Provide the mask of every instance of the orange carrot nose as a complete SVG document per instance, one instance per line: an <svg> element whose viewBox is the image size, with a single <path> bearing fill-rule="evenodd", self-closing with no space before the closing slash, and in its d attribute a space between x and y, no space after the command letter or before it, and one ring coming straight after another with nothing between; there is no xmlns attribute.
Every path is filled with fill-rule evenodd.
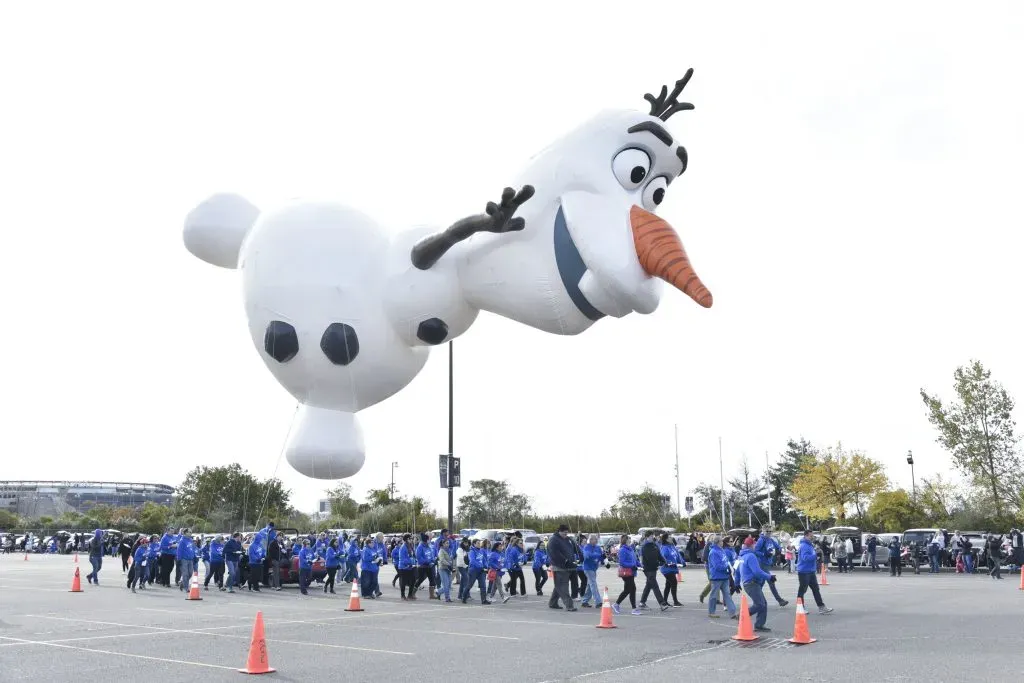
<svg viewBox="0 0 1024 683"><path fill-rule="evenodd" d="M666 221L634 204L630 212L630 221L633 233L636 252L641 266L648 275L660 278L677 288L703 307L710 308L713 302L713 297L695 272L676 232Z"/></svg>

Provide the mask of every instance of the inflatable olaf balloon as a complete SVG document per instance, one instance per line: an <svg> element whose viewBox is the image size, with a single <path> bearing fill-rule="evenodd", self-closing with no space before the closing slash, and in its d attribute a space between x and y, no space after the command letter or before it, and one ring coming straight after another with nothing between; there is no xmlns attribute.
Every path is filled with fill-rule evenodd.
<svg viewBox="0 0 1024 683"><path fill-rule="evenodd" d="M677 99L693 73L691 68L670 92L645 96L651 110L604 112L541 151L497 203L487 203L484 213L460 219L443 230L418 229L390 237L371 217L339 203L301 201L263 212L238 195L218 194L199 204L185 219L184 242L190 253L211 264L242 271L244 301L251 337L269 370L300 404L284 448L289 463L302 474L323 480L353 476L363 465L366 451L356 413L397 393L422 370L431 347L463 335L482 309L557 335L578 335L603 317L655 311L665 281L708 308L713 298L694 271L676 231L655 213L673 184L687 169L687 153L664 124L674 114L694 107Z"/></svg>

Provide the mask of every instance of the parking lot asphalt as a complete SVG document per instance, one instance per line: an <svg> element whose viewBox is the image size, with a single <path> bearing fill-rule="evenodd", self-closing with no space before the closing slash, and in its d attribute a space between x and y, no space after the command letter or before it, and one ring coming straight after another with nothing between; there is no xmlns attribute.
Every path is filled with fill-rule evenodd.
<svg viewBox="0 0 1024 683"><path fill-rule="evenodd" d="M750 645L732 641L736 621L709 619L696 598L705 583L701 568L687 568L679 593L685 607L633 617L624 610L613 630L597 630L600 610L558 611L547 608L547 598L534 595L491 606L401 601L391 586L391 567L382 570L383 599L362 601L363 613L346 613L350 586L340 583L336 595L324 595L317 586L304 598L293 585L280 592L202 592L203 601L187 601L179 590L159 587L133 594L126 589L119 562L106 557L99 588L86 584L87 558L80 556L83 593L69 593L75 565L71 556L8 555L0 557L0 681L109 680L119 676L173 681L194 674L206 681L237 680L246 661L255 614L262 611L270 666L277 670L266 677L299 682L330 672L331 679L361 681L384 677L390 682L483 676L489 681L621 681L624 676L666 681L698 675L711 682L741 674L759 681L907 681L924 678L948 682L977 680L983 670L1002 680L1024 680L1024 595L1017 574L998 582L986 576L907 574L895 579L882 572L830 573L824 597L834 614L818 616L808 593L810 633L819 641L802 647L787 643L794 625L794 601L787 608L769 607L768 625L774 630ZM784 597L795 598L797 578L782 571L777 584ZM614 599L621 585L614 568L599 573Z"/></svg>

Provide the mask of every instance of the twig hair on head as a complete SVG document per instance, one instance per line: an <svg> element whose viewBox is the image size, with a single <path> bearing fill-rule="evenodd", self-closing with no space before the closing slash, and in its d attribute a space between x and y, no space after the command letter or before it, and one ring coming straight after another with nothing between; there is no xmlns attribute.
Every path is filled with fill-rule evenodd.
<svg viewBox="0 0 1024 683"><path fill-rule="evenodd" d="M680 111L691 110L695 108L693 104L686 102L678 103L677 98L688 83L693 74L693 69L689 68L681 79L676 82L671 94L668 94L667 86L662 86L661 91L658 98L649 93L644 95L644 99L648 101L651 105L650 115L657 117L666 122L672 115Z"/></svg>

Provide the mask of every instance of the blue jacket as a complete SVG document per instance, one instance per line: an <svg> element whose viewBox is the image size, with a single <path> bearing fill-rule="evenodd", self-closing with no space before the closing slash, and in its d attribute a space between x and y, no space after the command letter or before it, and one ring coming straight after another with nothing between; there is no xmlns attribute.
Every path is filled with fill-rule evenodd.
<svg viewBox="0 0 1024 683"><path fill-rule="evenodd" d="M92 541L90 545L90 556L103 556L103 531L97 528L94 532ZM25 547L30 547L27 543Z"/></svg>
<svg viewBox="0 0 1024 683"><path fill-rule="evenodd" d="M713 545L708 556L708 566L709 578L712 580L727 580L731 572L730 562L725 550L717 545Z"/></svg>
<svg viewBox="0 0 1024 683"><path fill-rule="evenodd" d="M391 553L391 557L392 563L397 570L398 567L398 562L400 550L403 545L397 545L393 547Z"/></svg>
<svg viewBox="0 0 1024 683"><path fill-rule="evenodd" d="M311 569L314 561L317 555L316 552L309 548L303 547L298 554L299 568L300 570L307 569Z"/></svg>
<svg viewBox="0 0 1024 683"><path fill-rule="evenodd" d="M488 569L494 569L499 577L504 574L503 568L504 564L504 554L492 550L488 553L487 564Z"/></svg>
<svg viewBox="0 0 1024 683"><path fill-rule="evenodd" d="M815 573L817 568L817 557L813 542L802 537L798 546L797 555L796 569L798 573Z"/></svg>
<svg viewBox="0 0 1024 683"><path fill-rule="evenodd" d="M757 556L759 562L764 565L770 565L772 561L773 556L779 553L781 549L777 542L767 533L762 533L755 544L754 548L754 552Z"/></svg>
<svg viewBox="0 0 1024 683"><path fill-rule="evenodd" d="M375 542L368 542L361 551L361 570L374 573L378 572L380 567L375 561L380 555L379 549Z"/></svg>
<svg viewBox="0 0 1024 683"><path fill-rule="evenodd" d="M352 539L349 544L347 550L347 562L350 564L358 563L361 556L361 550L357 541Z"/></svg>
<svg viewBox="0 0 1024 683"><path fill-rule="evenodd" d="M544 565L546 565L548 561L548 556L544 549L537 548L534 553L534 557L532 566L534 570L542 569Z"/></svg>
<svg viewBox="0 0 1024 683"><path fill-rule="evenodd" d="M231 538L225 543L223 551L226 561L237 562L240 560L242 553L242 548L241 544L238 540Z"/></svg>
<svg viewBox="0 0 1024 683"><path fill-rule="evenodd" d="M209 549L209 561L213 564L223 563L224 561L225 544L214 541L208 545Z"/></svg>
<svg viewBox="0 0 1024 683"><path fill-rule="evenodd" d="M326 551L326 569L339 568L341 564L341 558L340 553L333 548L329 546Z"/></svg>
<svg viewBox="0 0 1024 683"><path fill-rule="evenodd" d="M508 548L506 555L506 565L510 570L519 568L522 560L523 554L519 549L518 546L513 546Z"/></svg>
<svg viewBox="0 0 1024 683"><path fill-rule="evenodd" d="M160 552L160 548L159 543L153 542L148 543L148 558L151 560L155 560L159 558Z"/></svg>
<svg viewBox="0 0 1024 683"><path fill-rule="evenodd" d="M487 551L475 547L471 547L469 554L470 569L477 569L482 570L487 562L488 560Z"/></svg>
<svg viewBox="0 0 1024 683"><path fill-rule="evenodd" d="M603 549L597 544L592 545L588 543L582 546L582 551L583 557L582 568L587 571L596 571L598 568L604 556Z"/></svg>
<svg viewBox="0 0 1024 683"><path fill-rule="evenodd" d="M740 581L741 585L753 581L761 583L771 578L771 574L762 569L760 565L759 559L755 552L745 547L740 554L741 565L740 568Z"/></svg>
<svg viewBox="0 0 1024 683"><path fill-rule="evenodd" d="M148 549L146 545L140 545L136 550L134 554L134 563L137 568L141 568L143 565L142 563L148 561Z"/></svg>
<svg viewBox="0 0 1024 683"><path fill-rule="evenodd" d="M257 534L248 547L248 556L250 564L262 564L266 551L264 546L261 541L262 540L259 534Z"/></svg>
<svg viewBox="0 0 1024 683"><path fill-rule="evenodd" d="M661 555L665 562L660 568L662 575L679 574L679 567L685 566L685 562L678 551L677 546L670 544L665 544L661 546Z"/></svg>
<svg viewBox="0 0 1024 683"><path fill-rule="evenodd" d="M888 555L891 561L897 560L901 555L901 545L898 539L893 539L888 546Z"/></svg>
<svg viewBox="0 0 1024 683"><path fill-rule="evenodd" d="M169 533L165 533L162 537L159 544L159 549L161 554L175 555L175 547L178 537Z"/></svg>
<svg viewBox="0 0 1024 683"><path fill-rule="evenodd" d="M618 563L620 567L632 569L634 577L636 575L637 561L635 550L630 545L621 545L618 551Z"/></svg>
<svg viewBox="0 0 1024 683"><path fill-rule="evenodd" d="M179 560L194 561L196 558L196 550L191 538L184 535L179 538L177 546L176 557Z"/></svg>
<svg viewBox="0 0 1024 683"><path fill-rule="evenodd" d="M424 542L420 542L416 548L416 557L417 563L421 566L428 566L432 564L434 557L433 552L430 546Z"/></svg>
<svg viewBox="0 0 1024 683"><path fill-rule="evenodd" d="M415 551L410 551L407 545L403 543L399 548L398 557L396 564L396 568L400 570L405 570L410 569L416 566L415 555L416 555Z"/></svg>
<svg viewBox="0 0 1024 683"><path fill-rule="evenodd" d="M201 559L207 562L210 562L210 557L209 553L210 545L211 544L207 543L201 546L200 553Z"/></svg>

